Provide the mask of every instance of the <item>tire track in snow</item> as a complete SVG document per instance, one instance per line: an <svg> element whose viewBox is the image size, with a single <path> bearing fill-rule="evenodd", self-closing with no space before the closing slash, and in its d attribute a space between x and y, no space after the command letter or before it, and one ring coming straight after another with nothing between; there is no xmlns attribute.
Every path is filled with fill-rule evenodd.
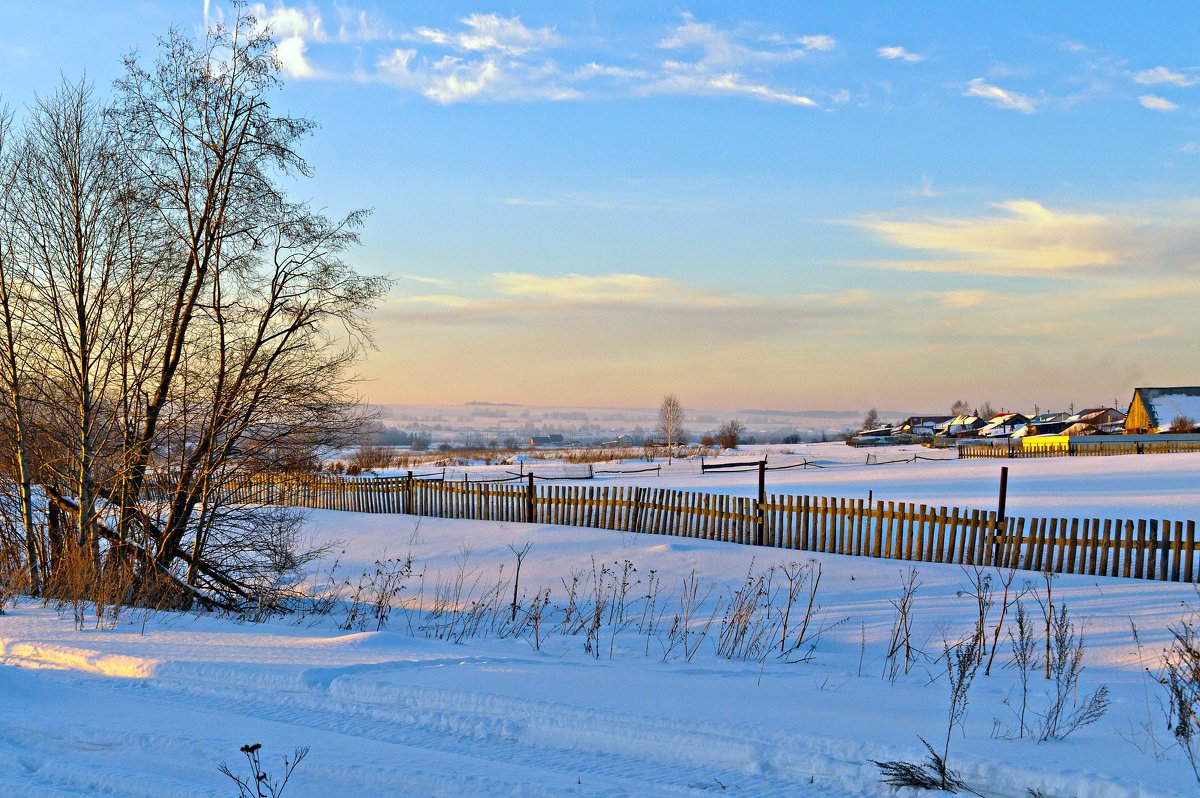
<svg viewBox="0 0 1200 798"><path fill-rule="evenodd" d="M682 723L466 691L413 687L389 683L364 684L326 671L306 673L297 680L306 686L293 692L259 691L249 698L233 672L223 684L174 678L112 685L117 690L135 690L174 703L291 724L403 746L416 751L435 751L476 762L499 763L525 771L553 771L564 777L584 779L585 794L616 795L644 793L679 794L726 790L746 795L779 796L803 794L828 795L831 787L856 785L850 792L861 794L865 773L858 744L822 741L825 752L800 735L732 725ZM613 782L597 791L587 789L587 781L598 777Z"/></svg>

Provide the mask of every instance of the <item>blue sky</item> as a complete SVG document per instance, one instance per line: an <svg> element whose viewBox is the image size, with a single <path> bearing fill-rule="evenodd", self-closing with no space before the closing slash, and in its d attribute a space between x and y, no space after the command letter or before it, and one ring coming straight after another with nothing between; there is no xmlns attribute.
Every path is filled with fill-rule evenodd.
<svg viewBox="0 0 1200 798"><path fill-rule="evenodd" d="M332 211L373 207L356 263L398 279L378 318L380 348L366 365L365 395L379 402L514 401L528 403L651 405L670 390L695 407L902 407L937 412L957 399L1015 407L1107 404L1141 384L1196 384L1199 285L1200 31L1193 5L900 3L879 4L449 3L263 3L256 14L275 31L286 79L275 105L321 124L305 151L317 174L296 189ZM0 93L14 106L84 72L102 89L119 73L121 55L136 47L148 56L169 24L196 32L228 10L212 3L5 4L0 36Z"/></svg>

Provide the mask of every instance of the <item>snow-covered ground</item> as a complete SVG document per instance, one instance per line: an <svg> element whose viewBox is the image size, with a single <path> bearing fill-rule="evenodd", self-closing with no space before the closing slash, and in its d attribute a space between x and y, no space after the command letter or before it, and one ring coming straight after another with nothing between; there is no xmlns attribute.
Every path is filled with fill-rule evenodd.
<svg viewBox="0 0 1200 798"><path fill-rule="evenodd" d="M0 620L0 795L228 796L237 793L217 765L240 766L239 746L259 741L269 772L299 745L311 748L285 795L746 795L881 796L894 794L870 760L922 758L921 736L941 747L949 698L941 645L970 634L976 613L971 574L956 566L920 564L912 640L926 655L893 682L883 676L904 563L774 550L597 530L316 511L309 515L315 540L339 539L337 573L355 583L381 559L413 557L413 570L384 629L372 618L344 631L345 609L259 624L187 614L125 612L112 628L97 629L91 614L78 632L71 614L22 601ZM990 676L977 675L963 727L952 733L949 764L975 789L987 796L1147 796L1193 796L1198 789L1165 724L1162 689L1147 675L1195 593L1192 586L1094 577L1064 577L1054 582L1054 595L1087 630L1080 698L1107 683L1113 703L1102 719L1061 740L1018 739L1019 683L1003 641ZM694 573L707 602L694 616L694 631L753 574L792 562L821 567L815 627L826 628L808 657L728 659L717 654L721 612L690 658L669 640L685 581ZM1088 506L1161 517L1197 517L1200 456L1013 461L1010 501L1067 515ZM773 473L773 491L920 500L964 506L990 506L998 462L968 461ZM467 635L459 642L427 636L434 599L462 576L467 607L500 582L508 603L516 549L532 544L521 568L522 612L540 588L552 591L538 648L528 628L519 636ZM633 565L622 630L605 620L596 638L560 632L569 582L580 577L579 608L589 609L594 570L615 586L627 561ZM751 491L745 475L677 475L655 482ZM1046 709L1048 684L1034 674L1029 717ZM652 578L661 581L656 606L645 607ZM1038 576L1019 573L1015 581L1044 591ZM646 634L646 615L659 618L656 631ZM1041 622L1032 594L1025 602Z"/></svg>

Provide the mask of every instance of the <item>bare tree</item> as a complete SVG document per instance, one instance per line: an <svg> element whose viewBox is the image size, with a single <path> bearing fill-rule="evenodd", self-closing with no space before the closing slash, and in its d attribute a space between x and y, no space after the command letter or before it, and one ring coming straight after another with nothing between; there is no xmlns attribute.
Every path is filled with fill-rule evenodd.
<svg viewBox="0 0 1200 798"><path fill-rule="evenodd" d="M741 437L745 431L745 427L743 423L735 419L726 422L719 427L714 437L715 442L721 447L727 449L737 449Z"/></svg>
<svg viewBox="0 0 1200 798"><path fill-rule="evenodd" d="M16 151L9 147L10 116L0 115L0 391L17 491L23 498L31 589L46 566L32 496L47 496L45 531L54 550L64 522L73 525L75 546L99 565L102 558L124 561L135 593L149 576L185 603L198 598L228 606L253 600L262 558L234 551L254 538L237 533L243 514L226 510L230 484L248 472L313 468L314 452L351 441L363 427L350 372L371 340L366 314L387 288L387 280L361 275L344 261L366 213L332 218L290 198L285 187L310 171L297 150L313 123L281 114L269 105L279 67L269 35L239 5L234 20L210 31L198 42L172 30L149 67L131 55L108 108L95 101L87 84L70 84L32 106Z"/></svg>
<svg viewBox="0 0 1200 798"><path fill-rule="evenodd" d="M27 343L30 339L24 330L31 301L29 296L30 282L17 251L19 206L16 183L20 162L15 150L11 112L5 107L0 107L0 328L0 410L5 447L9 454L12 479L16 489L26 561L27 585L31 595L38 595L41 589L41 573L38 535L35 526L26 403Z"/></svg>
<svg viewBox="0 0 1200 798"><path fill-rule="evenodd" d="M970 405L964 400L957 400L952 406L950 412L955 417L969 414L971 411Z"/></svg>
<svg viewBox="0 0 1200 798"><path fill-rule="evenodd" d="M66 488L75 497L77 541L98 562L99 542L95 530L99 517L97 508L106 472L100 454L109 442L111 415L104 407L117 360L113 350L120 317L125 220L121 171L111 160L111 135L89 85L64 83L55 94L37 101L27 123L18 180L20 245L28 269L34 334L43 345L36 348L36 367L44 383L43 411L58 437L55 455L46 462L53 482Z"/></svg>
<svg viewBox="0 0 1200 798"><path fill-rule="evenodd" d="M675 447L680 443L682 438L683 408L681 402L673 392L663 398L658 414L657 432L667 449L668 457L670 463Z"/></svg>
<svg viewBox="0 0 1200 798"><path fill-rule="evenodd" d="M862 431L867 431L875 429L880 423L879 415L876 409L873 406L868 412L862 424Z"/></svg>

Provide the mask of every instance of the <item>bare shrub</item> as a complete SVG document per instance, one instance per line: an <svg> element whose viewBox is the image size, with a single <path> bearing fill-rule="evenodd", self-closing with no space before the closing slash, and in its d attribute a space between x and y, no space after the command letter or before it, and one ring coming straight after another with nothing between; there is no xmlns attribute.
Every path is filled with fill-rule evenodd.
<svg viewBox="0 0 1200 798"><path fill-rule="evenodd" d="M718 628L715 653L728 659L761 660L773 643L772 624L770 614L771 583L775 569L770 569L767 573L756 576L749 572L743 583L733 591L725 606L725 611Z"/></svg>
<svg viewBox="0 0 1200 798"><path fill-rule="evenodd" d="M283 760L283 774L281 778L276 778L263 770L259 754L262 744L256 743L242 746L240 750L247 760L248 775L238 776L223 762L218 770L233 781L239 789L239 798L280 798L296 768L309 753L308 747L295 748L290 761L286 755Z"/></svg>
<svg viewBox="0 0 1200 798"><path fill-rule="evenodd" d="M1193 432L1197 425L1195 420L1185 415L1181 414L1173 419L1168 429L1168 433L1185 434Z"/></svg>
<svg viewBox="0 0 1200 798"><path fill-rule="evenodd" d="M252 620L261 620L269 616L295 610L308 601L309 595L302 583L311 565L325 558L340 545L338 541L315 543L306 531L307 512L298 508L269 506L214 508L215 518L204 544L207 561L213 564L216 575L224 574L237 583L244 602L241 611ZM217 576L195 573L193 579L202 584Z"/></svg>
<svg viewBox="0 0 1200 798"><path fill-rule="evenodd" d="M1012 587L1016 574L1016 570L1011 568L1004 570L997 568L998 580L1003 588L1003 592L1000 601L1001 611L996 625L993 630L992 645L985 670L985 676L990 675L991 667L1000 644L1000 639L1003 632L1005 621L1011 607L1024 595L1024 591L1014 591Z"/></svg>
<svg viewBox="0 0 1200 798"><path fill-rule="evenodd" d="M896 612L888 651L884 660L884 676L894 683L901 670L907 675L912 666L914 657L923 653L912 644L913 611L915 595L922 583L918 579L918 569L910 567L907 571L901 571L901 591L898 598L890 601Z"/></svg>
<svg viewBox="0 0 1200 798"><path fill-rule="evenodd" d="M980 663L978 635L973 636L956 644L945 644L943 651L950 690L950 703L947 715L947 727L943 749L940 754L923 738L919 738L929 754L924 763L911 763L903 761L874 762L880 768L883 782L893 786L932 790L940 790L953 793L963 790L974 793L948 764L949 749L953 730L962 725L969 703L969 692Z"/></svg>
<svg viewBox="0 0 1200 798"><path fill-rule="evenodd" d="M904 787L923 790L935 790L956 793L961 790L971 791L956 772L949 769L944 759L923 738L919 738L929 754L922 763L911 763L903 760L883 761L873 761L880 768L883 783L896 787Z"/></svg>
<svg viewBox="0 0 1200 798"><path fill-rule="evenodd" d="M518 605L518 593L520 576L520 572L524 559L532 548L532 543L527 541L522 548L519 549L512 545L507 546L515 555L516 561L516 565L513 588L513 596L511 604L511 619L514 623L517 617Z"/></svg>
<svg viewBox="0 0 1200 798"><path fill-rule="evenodd" d="M712 587L708 586L702 590L694 568L683 579L681 592L679 596L679 611L674 614L663 653L663 662L668 661L676 652L680 652L686 662L690 662L706 637L719 611L719 607L714 609L706 619L701 615L703 606L711 595Z"/></svg>
<svg viewBox="0 0 1200 798"><path fill-rule="evenodd" d="M969 570L964 567L964 571L972 578L971 588L967 591L959 590L959 595L967 594L975 601L977 614L975 628L976 649L977 655L981 658L986 653L987 639L987 625L989 614L994 603L992 577L982 566L972 565Z"/></svg>
<svg viewBox="0 0 1200 798"><path fill-rule="evenodd" d="M1162 668L1156 678L1168 694L1167 723L1191 769L1197 784L1200 785L1200 635L1194 618L1187 618L1171 629L1172 640L1164 655Z"/></svg>
<svg viewBox="0 0 1200 798"><path fill-rule="evenodd" d="M368 444L362 444L350 457L349 465L358 469L359 473L366 471L375 471L394 467L398 464L395 450L390 447Z"/></svg>
<svg viewBox="0 0 1200 798"><path fill-rule="evenodd" d="M734 419L723 423L717 430L713 438L716 444L724 449L736 449L742 436L745 432L745 425L738 420ZM707 445L712 446L711 442Z"/></svg>
<svg viewBox="0 0 1200 798"><path fill-rule="evenodd" d="M1024 737L1028 728L1027 721L1030 687L1030 678L1032 671L1038 667L1038 643L1034 634L1033 621L1026 612L1024 602L1016 601L1015 629L1008 631L1012 656L1008 666L1017 669L1020 687L1020 708L1015 710L1019 720L1019 737Z"/></svg>
<svg viewBox="0 0 1200 798"><path fill-rule="evenodd" d="M1085 634L1069 619L1067 605L1062 605L1052 620L1052 639L1049 669L1052 685L1049 704L1042 718L1040 741L1062 739L1078 729L1097 721L1106 712L1109 702L1107 685L1102 685L1081 700L1079 693L1079 684L1085 647Z"/></svg>
<svg viewBox="0 0 1200 798"><path fill-rule="evenodd" d="M807 564L789 563L780 568L786 581L785 597L780 626L780 655L790 662L809 661L816 641L826 629L820 629L814 634L808 634L816 613L820 608L816 601L823 571L821 563L811 559ZM806 592L807 596L803 614L794 637L790 637L792 607Z"/></svg>
<svg viewBox="0 0 1200 798"><path fill-rule="evenodd" d="M375 561L373 570L365 572L360 576L347 604L346 616L340 626L343 630L364 631L372 620L377 632L387 625L398 598L405 591L407 579L413 574L413 559L410 555L404 558L392 558Z"/></svg>
<svg viewBox="0 0 1200 798"><path fill-rule="evenodd" d="M22 588L26 586L25 568L20 553L13 546L5 545L0 541L0 615L4 614L6 606L10 604L13 598L21 592Z"/></svg>

